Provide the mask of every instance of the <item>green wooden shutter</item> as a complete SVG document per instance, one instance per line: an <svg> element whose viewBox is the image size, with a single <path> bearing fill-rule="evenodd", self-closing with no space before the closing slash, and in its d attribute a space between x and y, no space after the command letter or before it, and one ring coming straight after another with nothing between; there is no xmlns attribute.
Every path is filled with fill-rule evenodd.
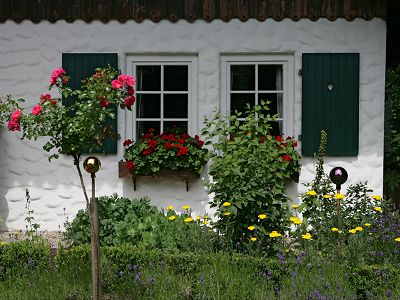
<svg viewBox="0 0 400 300"><path fill-rule="evenodd" d="M86 78L94 74L96 68L101 68L110 65L113 69L118 69L118 55L115 53L62 53L62 66L67 73L71 78L69 85L73 90L81 87L81 80ZM113 154L117 153L117 140L107 138L104 142L102 146L91 153L98 153ZM115 105L110 105L109 108L115 110L115 119L106 118L105 125L107 126L111 126L116 133L117 131L117 109ZM73 98L64 99L64 105L70 105L74 100Z"/></svg>
<svg viewBox="0 0 400 300"><path fill-rule="evenodd" d="M327 155L334 156L358 156L359 116L359 53L304 53L302 59L302 156L311 156L318 151L320 139L320 132L323 128L327 133L328 140L327 149Z"/></svg>

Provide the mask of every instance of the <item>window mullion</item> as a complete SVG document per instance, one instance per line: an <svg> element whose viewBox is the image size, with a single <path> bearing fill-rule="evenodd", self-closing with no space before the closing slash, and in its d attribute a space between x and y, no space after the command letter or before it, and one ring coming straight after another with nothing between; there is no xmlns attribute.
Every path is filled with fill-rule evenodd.
<svg viewBox="0 0 400 300"><path fill-rule="evenodd" d="M161 103L160 120L160 134L164 132L164 64L161 64L161 86L160 99Z"/></svg>
<svg viewBox="0 0 400 300"><path fill-rule="evenodd" d="M255 105L258 105L259 104L258 99L258 79L257 81L258 77L258 64L255 64Z"/></svg>

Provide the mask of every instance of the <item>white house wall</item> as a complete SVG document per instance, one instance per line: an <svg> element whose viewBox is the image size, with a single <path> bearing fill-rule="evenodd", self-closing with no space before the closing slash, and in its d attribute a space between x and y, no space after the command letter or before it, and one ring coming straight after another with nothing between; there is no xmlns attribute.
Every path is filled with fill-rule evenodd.
<svg viewBox="0 0 400 300"><path fill-rule="evenodd" d="M106 24L99 22L86 23L79 21L69 24L63 21L53 24L42 22L36 25L27 20L18 25L10 20L0 26L0 97L10 94L15 98L29 99L26 105L30 108L38 101L40 94L45 93L50 75L53 69L61 66L62 52L118 52L119 64L124 73L127 54L134 53L152 54L163 53L185 53L198 55L198 129L202 127L203 116L210 116L220 102L220 58L223 53L293 54L295 59L294 85L294 134L296 138L301 132L301 78L297 73L301 66L301 53L306 52L360 52L360 118L359 157L327 158L326 172L338 165L345 167L349 173L349 183L367 180L376 193L380 194L382 189L383 163L384 92L386 25L380 18L367 21L359 19L350 22L340 19L333 22L324 19L314 22L305 19L297 22L285 19L279 22L272 20L261 22L250 20L244 23L234 20L227 23L217 20L210 23L198 20L192 24L182 20L174 24L167 21L156 23L147 20L140 24L130 21L123 24L113 21ZM84 200L77 175L70 156L49 163L40 142L21 141L19 133L10 133L3 125L0 132L0 214L5 222L3 229L24 229L26 212L25 205L25 188L29 189L36 223L41 224L41 229L56 230L62 225L68 215L70 221L78 210L84 208ZM186 204L191 205L196 214L207 212L208 195L200 180L190 183L190 191L186 192L185 183L171 180L152 182L148 179L139 178L136 193L129 178L118 179L118 162L122 156L121 141L117 155L100 156L103 168L97 175L97 195L108 195L115 193L129 197L149 196L154 204L162 206L173 205L179 208ZM305 190L302 183L313 179L314 159L303 159L303 165L299 185L291 184L289 192L295 202L298 193ZM118 122L118 129L123 141L130 125L125 123L125 112L120 112ZM84 174L86 183L90 183L88 174Z"/></svg>

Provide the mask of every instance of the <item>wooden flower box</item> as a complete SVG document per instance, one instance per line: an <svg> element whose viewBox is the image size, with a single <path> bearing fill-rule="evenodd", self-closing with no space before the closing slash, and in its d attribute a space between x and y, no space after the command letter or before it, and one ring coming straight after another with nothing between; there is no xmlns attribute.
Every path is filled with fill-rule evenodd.
<svg viewBox="0 0 400 300"><path fill-rule="evenodd" d="M136 182L138 178L143 177L152 177L156 179L159 178L173 178L184 181L186 184L186 190L189 191L189 181L199 178L200 176L199 174L193 171L189 170L178 170L162 169L158 172L151 175L132 175L127 168L126 162L120 161L119 164L119 178L122 178L130 176L132 177L132 181L134 186L134 190L136 191Z"/></svg>

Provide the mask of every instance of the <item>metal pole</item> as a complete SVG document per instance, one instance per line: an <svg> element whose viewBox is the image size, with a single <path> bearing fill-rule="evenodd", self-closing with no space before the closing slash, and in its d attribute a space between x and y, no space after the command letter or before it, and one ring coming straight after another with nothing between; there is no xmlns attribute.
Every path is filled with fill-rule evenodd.
<svg viewBox="0 0 400 300"><path fill-rule="evenodd" d="M90 213L92 221L91 241L92 255L92 280L93 296L93 300L101 300L100 277L100 257L99 248L100 250L99 243L99 223L98 204L97 200L95 196L95 173L91 173L92 183L92 196L91 200L90 207L91 212Z"/></svg>

